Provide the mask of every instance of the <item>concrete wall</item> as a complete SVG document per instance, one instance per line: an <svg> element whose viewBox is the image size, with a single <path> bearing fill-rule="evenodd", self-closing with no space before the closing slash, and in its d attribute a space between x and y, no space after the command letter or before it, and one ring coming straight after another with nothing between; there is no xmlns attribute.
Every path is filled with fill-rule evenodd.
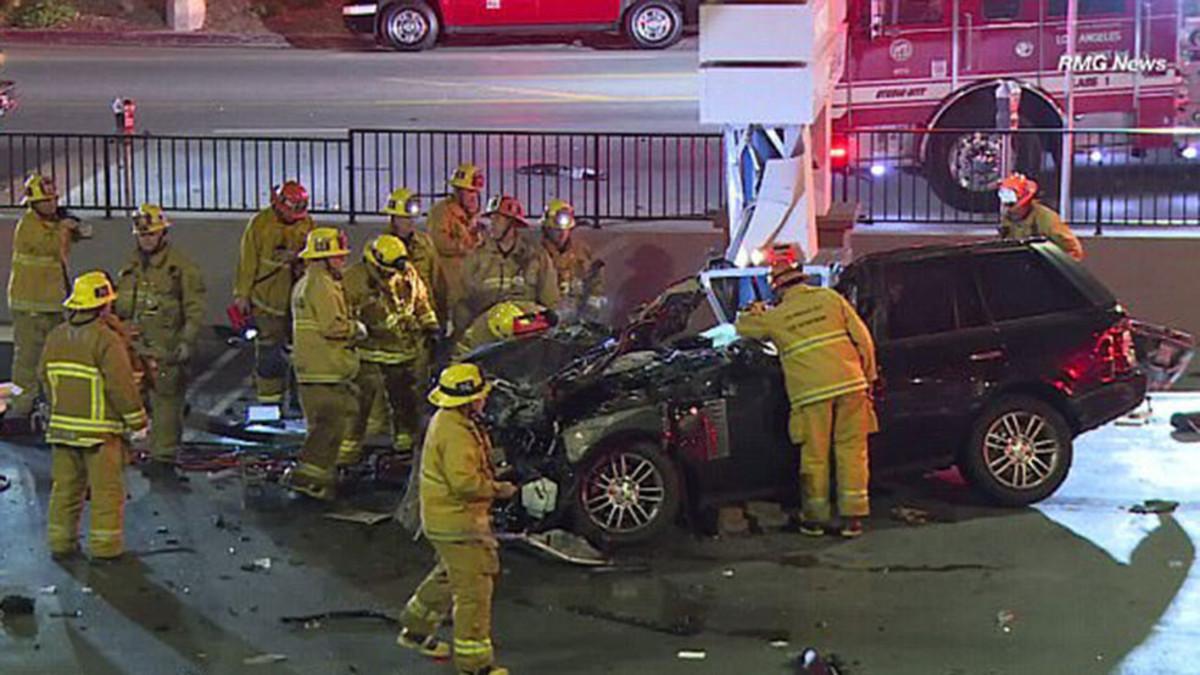
<svg viewBox="0 0 1200 675"><path fill-rule="evenodd" d="M576 233L591 245L596 255L606 262L606 281L615 317L625 317L631 308L654 297L671 282L698 270L707 257L721 248L722 234L705 224L666 224L617 225L599 230L581 226ZM171 240L204 269L209 292L208 320L216 325L226 323L225 308L231 299L232 279L245 218L177 219L171 231ZM71 260L73 273L101 267L115 273L131 256L134 245L127 220L88 219L95 231L94 238L75 245ZM12 232L20 213L2 212L0 219L0 278L7 282L11 260ZM347 227L354 250L359 251L368 238L382 230L383 221L377 219ZM0 302L0 324L12 321L5 296ZM318 219L318 224L344 226L344 222Z"/></svg>

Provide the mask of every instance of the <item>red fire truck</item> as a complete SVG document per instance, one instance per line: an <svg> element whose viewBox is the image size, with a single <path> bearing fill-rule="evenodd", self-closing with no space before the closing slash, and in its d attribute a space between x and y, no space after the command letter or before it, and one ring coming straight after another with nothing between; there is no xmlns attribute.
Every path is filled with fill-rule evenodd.
<svg viewBox="0 0 1200 675"><path fill-rule="evenodd" d="M997 85L1006 82L1020 84L1020 127L1063 128L1066 71L1074 78L1076 126L1094 128L1167 127L1195 124L1200 118L1189 102L1188 81L1194 81L1194 50L1200 53L1200 26L1192 25L1191 13L1183 0L1078 0L1076 59L1066 59L1066 0L854 0L849 7L848 59L834 103L835 131L853 129L939 129L996 128L998 104L1007 116L1007 100L997 101ZM919 161L933 189L944 202L961 210L980 211L996 208L991 190L995 185L1001 135L982 133L885 134L886 144L903 144L889 152ZM1034 134L1020 142L1036 146L1018 149L1018 167L1037 174L1041 162L1056 162L1062 146L1058 134ZM868 152L866 148L852 147L854 135L835 143L835 152L842 155Z"/></svg>

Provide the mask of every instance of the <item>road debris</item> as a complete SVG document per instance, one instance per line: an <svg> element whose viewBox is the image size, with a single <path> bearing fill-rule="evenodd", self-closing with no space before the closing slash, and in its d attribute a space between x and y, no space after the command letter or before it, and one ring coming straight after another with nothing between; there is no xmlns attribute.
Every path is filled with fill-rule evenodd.
<svg viewBox="0 0 1200 675"><path fill-rule="evenodd" d="M722 576L726 578L732 578L735 576L735 572L732 568L728 568L722 571Z"/></svg>
<svg viewBox="0 0 1200 675"><path fill-rule="evenodd" d="M300 625L306 629L318 628L324 623L332 620L353 619L374 619L396 626L400 624L399 619L382 611L366 609L358 609L354 610L337 610L308 615L296 616L285 616L280 618L281 623L289 625Z"/></svg>
<svg viewBox="0 0 1200 675"><path fill-rule="evenodd" d="M280 654L269 653L265 654L261 654L253 657L248 657L243 661L244 665L267 665L275 663L279 663L287 660L287 656Z"/></svg>
<svg viewBox="0 0 1200 675"><path fill-rule="evenodd" d="M717 518L717 527L718 535L725 536L738 536L748 534L750 530L750 523L746 516L745 512L741 507L735 506L726 506L719 508Z"/></svg>
<svg viewBox="0 0 1200 675"><path fill-rule="evenodd" d="M363 510L353 510L348 511L329 513L325 514L325 518L338 521L348 522L372 526L386 521L392 518L392 514L375 512Z"/></svg>
<svg viewBox="0 0 1200 675"><path fill-rule="evenodd" d="M1011 633L1013 629L1013 625L1016 621L1016 614L1010 610L1002 610L997 613L996 618L997 627L1005 633Z"/></svg>
<svg viewBox="0 0 1200 675"><path fill-rule="evenodd" d="M1172 513L1178 508L1179 503L1175 501L1154 499L1150 499L1129 508L1130 512L1137 514L1167 514Z"/></svg>
<svg viewBox="0 0 1200 675"><path fill-rule="evenodd" d="M778 502L752 501L745 506L745 513L753 527L759 532L778 531L788 527L790 518Z"/></svg>
<svg viewBox="0 0 1200 675"><path fill-rule="evenodd" d="M927 525L931 519L931 514L927 511L917 508L901 506L896 506L891 509L891 515L893 520L912 526Z"/></svg>
<svg viewBox="0 0 1200 675"><path fill-rule="evenodd" d="M779 649L785 649L790 646L789 641L785 640L772 640L769 644L772 648Z"/></svg>
<svg viewBox="0 0 1200 675"><path fill-rule="evenodd" d="M94 589L89 586L85 586L80 589L81 593L88 595L94 594Z"/></svg>
<svg viewBox="0 0 1200 675"><path fill-rule="evenodd" d="M705 650L680 650L677 654L677 658L683 660L696 660L694 661L704 660L707 658L707 654Z"/></svg>
<svg viewBox="0 0 1200 675"><path fill-rule="evenodd" d="M241 565L241 570L248 572L269 571L272 566L272 559L268 557L256 559L252 562Z"/></svg>
<svg viewBox="0 0 1200 675"><path fill-rule="evenodd" d="M53 585L50 585L39 588L39 594L46 595L57 595L57 586Z"/></svg>
<svg viewBox="0 0 1200 675"><path fill-rule="evenodd" d="M34 613L35 602L34 598L17 595L9 595L0 600L0 614L7 616L29 615Z"/></svg>
<svg viewBox="0 0 1200 675"><path fill-rule="evenodd" d="M59 618L63 619L72 618L82 618L82 611L77 609L73 611L59 612L53 612L46 615L50 618Z"/></svg>
<svg viewBox="0 0 1200 675"><path fill-rule="evenodd" d="M583 538L563 530L552 530L547 532L534 534L524 533L495 533L496 539L502 542L527 548L548 558L572 564L600 569L611 565L611 560L605 558Z"/></svg>
<svg viewBox="0 0 1200 675"><path fill-rule="evenodd" d="M828 659L823 658L815 649L807 648L794 661L794 672L798 675L841 675L842 667L840 659L834 654L830 654Z"/></svg>

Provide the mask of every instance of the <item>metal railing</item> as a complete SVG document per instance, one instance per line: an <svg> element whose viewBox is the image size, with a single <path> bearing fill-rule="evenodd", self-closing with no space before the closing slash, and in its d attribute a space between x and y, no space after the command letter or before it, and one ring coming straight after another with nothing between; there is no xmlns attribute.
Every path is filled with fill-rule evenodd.
<svg viewBox="0 0 1200 675"><path fill-rule="evenodd" d="M846 163L833 171L834 200L858 203L864 220L878 222L995 224L999 207L993 188L1000 177L1001 154L1007 152L1013 167L1039 182L1041 199L1061 210L1060 178L1063 132L1056 130L993 131L987 130L881 131L850 131L836 142L846 149ZM1075 227L1116 225L1147 226L1200 225L1200 130L1075 130L1074 137L1070 223Z"/></svg>
<svg viewBox="0 0 1200 675"><path fill-rule="evenodd" d="M312 212L357 217L378 213L394 187L408 186L429 200L447 192L447 178L459 163L470 160L485 169L488 194L505 193L518 197L532 215L538 213L551 198L570 200L581 218L592 221L707 218L724 203L721 138L715 135L373 130L352 130L342 137L290 138L2 133L0 142L0 208L20 205L23 176L36 170L55 177L65 206L106 212L127 211L144 202L154 202L173 212L250 212L269 204L271 187L293 177L308 187Z"/></svg>
<svg viewBox="0 0 1200 675"><path fill-rule="evenodd" d="M554 197L572 202L582 220L708 219L725 204L724 157L720 135L488 131L351 130L343 136L294 138L0 133L0 208L20 205L22 177L35 170L55 177L67 207L107 212L129 211L144 202L158 203L171 212L250 212L268 204L271 186L295 177L309 188L312 212L356 217L377 214L393 188L405 184L430 201L446 192L446 179L459 163L470 160L485 169L488 194L507 193L518 197L533 215ZM870 222L993 224L999 210L994 193L1002 152L1009 152L1014 166L1039 182L1043 199L1057 208L1062 137L1059 130L992 131L988 130L889 131L855 130L837 138L847 151L847 160L833 169L833 199L858 204L863 219ZM1070 222L1077 227L1109 225L1200 225L1200 132L1128 130L1076 130Z"/></svg>

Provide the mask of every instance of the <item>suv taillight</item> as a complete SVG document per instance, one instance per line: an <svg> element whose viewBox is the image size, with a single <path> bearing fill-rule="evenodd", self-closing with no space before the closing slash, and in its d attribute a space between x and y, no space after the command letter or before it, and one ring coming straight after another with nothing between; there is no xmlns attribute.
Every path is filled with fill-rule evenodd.
<svg viewBox="0 0 1200 675"><path fill-rule="evenodd" d="M1097 344L1097 354L1103 362L1112 366L1116 374L1126 373L1134 369L1137 363L1131 324L1128 319L1122 319L1100 335Z"/></svg>

